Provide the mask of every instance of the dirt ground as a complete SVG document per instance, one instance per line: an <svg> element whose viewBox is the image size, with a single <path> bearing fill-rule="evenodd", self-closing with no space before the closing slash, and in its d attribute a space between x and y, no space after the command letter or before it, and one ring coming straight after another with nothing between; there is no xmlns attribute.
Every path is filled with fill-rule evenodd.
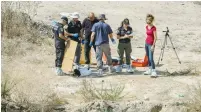
<svg viewBox="0 0 201 112"><path fill-rule="evenodd" d="M200 33L201 25L201 6L192 2L168 2L42 2L38 7L37 14L34 19L36 21L41 21L47 24L50 24L50 18L59 20L59 12L79 12L81 21L86 17L89 12L95 12L96 14L105 13L108 20L106 21L112 28L114 33L119 26L121 21L125 18L129 18L132 27L134 31L135 37L132 41L132 55L136 57L142 58L145 53L144 49L145 31L145 19L147 12L152 14L156 17L154 24L156 25L158 38L155 51L155 62L157 64L161 49L161 44L164 39L164 34L162 31L169 27L171 37L182 64L179 64L173 49L169 40L168 39L167 47L165 50L164 59L159 66L155 66L160 78L153 79L148 76L142 75L146 68L137 68L135 73L133 74L124 73L102 77L93 77L75 78L68 76L56 76L54 70L55 51L54 46L54 39L46 39L51 44L47 46L45 44L39 47L40 46L25 44L27 43L20 44L20 46L25 46L26 53L21 55L17 55L14 57L2 56L2 69L3 73L8 73L14 78L21 80L15 93L28 95L30 100L34 102L40 101L44 97L52 93L55 93L68 101L72 105L76 108L85 103L78 92L82 86L81 81L86 80L93 81L94 85L100 85L104 79L105 84L119 84L126 85L123 94L127 94L121 102L134 101L143 101L167 103L168 102L173 103L186 101L191 93L190 88L198 82L201 82L201 31ZM200 75L196 76L191 75L189 76L165 76L166 71L172 72L185 70L189 68L197 68L195 72ZM111 45L112 53L113 56L118 56L116 49L116 45ZM94 56L92 60L96 60ZM7 42L12 40L6 40Z"/></svg>

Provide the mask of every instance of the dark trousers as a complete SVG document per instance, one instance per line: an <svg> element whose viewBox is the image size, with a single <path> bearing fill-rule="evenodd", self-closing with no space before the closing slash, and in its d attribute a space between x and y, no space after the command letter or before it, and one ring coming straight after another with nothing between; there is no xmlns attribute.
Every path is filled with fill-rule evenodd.
<svg viewBox="0 0 201 112"><path fill-rule="evenodd" d="M145 45L145 49L147 57L148 55L148 59L149 67L152 67L150 68L155 69L155 64L153 56L153 51L151 51L151 49L152 45L146 44Z"/></svg>
<svg viewBox="0 0 201 112"><path fill-rule="evenodd" d="M77 45L75 53L74 62L74 63L79 64L81 55L81 43L78 42Z"/></svg>
<svg viewBox="0 0 201 112"><path fill-rule="evenodd" d="M85 47L84 45L85 58L86 62L85 60L85 64L90 64L90 60L91 62L90 58L89 54L90 55L91 46L89 46L90 42L90 36L89 36L85 38ZM93 46L95 53L96 51L96 47L94 43Z"/></svg>
<svg viewBox="0 0 201 112"><path fill-rule="evenodd" d="M62 67L63 57L64 59L65 45L65 41L56 40L55 38L55 44L56 52L56 56L55 65L56 67L60 67L61 68Z"/></svg>
<svg viewBox="0 0 201 112"><path fill-rule="evenodd" d="M119 43L118 46L118 52L120 59L120 65L121 65L125 62L123 61L124 57L124 51L126 55L126 64L129 65L130 65L130 59L131 55L130 57L132 50L130 41L129 43Z"/></svg>

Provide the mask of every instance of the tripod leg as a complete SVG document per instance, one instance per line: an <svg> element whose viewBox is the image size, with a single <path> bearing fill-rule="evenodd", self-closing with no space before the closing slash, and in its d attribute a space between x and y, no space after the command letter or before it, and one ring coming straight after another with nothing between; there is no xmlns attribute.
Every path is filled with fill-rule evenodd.
<svg viewBox="0 0 201 112"><path fill-rule="evenodd" d="M167 46L167 36L165 36L163 49L161 60L162 62L163 59L165 47L166 44Z"/></svg>
<svg viewBox="0 0 201 112"><path fill-rule="evenodd" d="M162 60L164 52L165 44L166 44L166 40L167 40L165 36L165 39L162 45L161 51L158 61L157 65L159 65L159 61Z"/></svg>
<svg viewBox="0 0 201 112"><path fill-rule="evenodd" d="M168 36L171 43L173 49L175 53L180 64L181 64L181 62L178 56L175 48L171 39L172 38Z"/></svg>

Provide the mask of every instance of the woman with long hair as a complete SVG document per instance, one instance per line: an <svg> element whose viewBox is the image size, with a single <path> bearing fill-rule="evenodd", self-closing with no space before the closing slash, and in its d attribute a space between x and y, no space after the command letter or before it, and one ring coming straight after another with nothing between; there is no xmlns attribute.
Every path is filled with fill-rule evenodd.
<svg viewBox="0 0 201 112"><path fill-rule="evenodd" d="M152 14L147 14L146 19L147 26L146 27L146 32L147 36L145 42L145 48L146 54L148 57L149 69L145 72L143 73L146 75L151 75L151 77L156 78L158 76L155 69L154 55L154 51L157 38L156 27L153 25L154 17Z"/></svg>

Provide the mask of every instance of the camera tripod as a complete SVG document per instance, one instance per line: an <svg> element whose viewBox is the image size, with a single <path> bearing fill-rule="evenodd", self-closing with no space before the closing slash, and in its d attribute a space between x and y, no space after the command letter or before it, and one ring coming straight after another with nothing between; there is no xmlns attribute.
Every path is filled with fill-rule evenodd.
<svg viewBox="0 0 201 112"><path fill-rule="evenodd" d="M165 47L166 44L167 46L167 39L168 37L170 41L173 49L175 53L180 64L181 64L181 62L178 56L172 41L170 36L169 35L169 30L167 26L166 29L167 27L167 31L162 31L165 32L165 38L162 46L160 55L158 61L157 65L159 65L159 61L161 60L162 62L163 59Z"/></svg>

